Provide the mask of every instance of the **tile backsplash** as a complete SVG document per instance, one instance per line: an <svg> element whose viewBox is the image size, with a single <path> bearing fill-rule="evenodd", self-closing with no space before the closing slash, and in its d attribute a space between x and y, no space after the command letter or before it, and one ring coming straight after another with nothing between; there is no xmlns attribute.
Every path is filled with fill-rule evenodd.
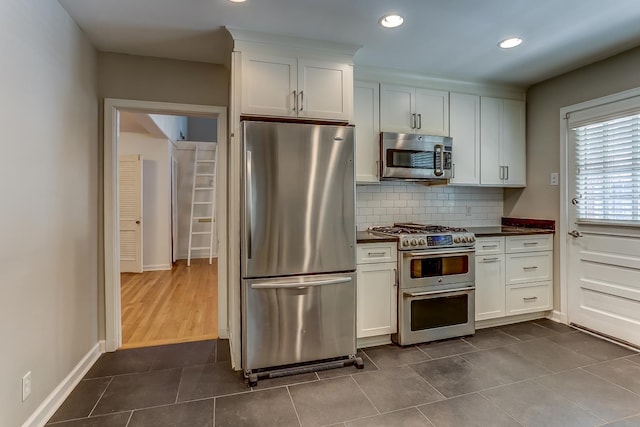
<svg viewBox="0 0 640 427"><path fill-rule="evenodd" d="M464 187L446 186L427 186L416 183L404 182L383 182L378 185L358 185L356 189L356 221L358 230L366 230L369 226L380 225L389 225L395 222L411 221L421 223L461 227L468 226L478 226L499 225L503 214L503 188Z"/></svg>

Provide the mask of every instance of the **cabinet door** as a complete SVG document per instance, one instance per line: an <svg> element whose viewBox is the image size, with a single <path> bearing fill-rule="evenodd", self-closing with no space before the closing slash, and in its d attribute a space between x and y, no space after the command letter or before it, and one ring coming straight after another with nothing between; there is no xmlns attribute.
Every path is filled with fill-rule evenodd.
<svg viewBox="0 0 640 427"><path fill-rule="evenodd" d="M346 121L351 122L353 113L353 68L348 64L306 59L298 59L298 117Z"/></svg>
<svg viewBox="0 0 640 427"><path fill-rule="evenodd" d="M296 100L294 95L297 85L297 60L293 58L285 58L258 56L243 53L242 64L242 94L241 113L246 114L292 117L296 117Z"/></svg>
<svg viewBox="0 0 640 427"><path fill-rule="evenodd" d="M476 307L475 318L476 321L505 316L505 254L496 255L477 256L475 265L476 271L476 280L475 303Z"/></svg>
<svg viewBox="0 0 640 427"><path fill-rule="evenodd" d="M413 116L415 109L415 92L414 88L402 86L385 85L381 85L380 90L380 127L381 131L390 132L411 133L415 133L415 116Z"/></svg>
<svg viewBox="0 0 640 427"><path fill-rule="evenodd" d="M397 308L396 263L378 263L376 264L365 264L357 266L357 338L397 333Z"/></svg>
<svg viewBox="0 0 640 427"><path fill-rule="evenodd" d="M502 165L507 167L504 183L510 186L525 186L526 182L526 157L525 134L525 102L516 100L503 100L502 115L501 142Z"/></svg>
<svg viewBox="0 0 640 427"><path fill-rule="evenodd" d="M379 148L380 144L379 133L379 85L373 83L355 82L354 87L354 112L356 156L356 179L357 183L379 183Z"/></svg>
<svg viewBox="0 0 640 427"><path fill-rule="evenodd" d="M415 132L423 134L434 135L449 136L449 92L423 89L416 89L415 94L415 103L416 123Z"/></svg>
<svg viewBox="0 0 640 427"><path fill-rule="evenodd" d="M450 112L450 135L453 140L453 153L452 157L453 171L453 178L449 181L453 184L480 184L480 97L475 95L451 93L449 102Z"/></svg>
<svg viewBox="0 0 640 427"><path fill-rule="evenodd" d="M481 112L480 115L480 147L480 183L486 185L503 185L502 177L500 145L502 105L502 100L494 98L482 97L480 103Z"/></svg>

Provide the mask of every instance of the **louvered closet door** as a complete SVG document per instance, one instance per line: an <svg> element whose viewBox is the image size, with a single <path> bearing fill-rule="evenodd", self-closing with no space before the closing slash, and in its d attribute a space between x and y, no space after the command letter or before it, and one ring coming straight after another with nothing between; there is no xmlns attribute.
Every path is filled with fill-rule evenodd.
<svg viewBox="0 0 640 427"><path fill-rule="evenodd" d="M119 202L120 236L120 272L143 272L142 250L142 157L138 155L126 155L120 157L119 170Z"/></svg>

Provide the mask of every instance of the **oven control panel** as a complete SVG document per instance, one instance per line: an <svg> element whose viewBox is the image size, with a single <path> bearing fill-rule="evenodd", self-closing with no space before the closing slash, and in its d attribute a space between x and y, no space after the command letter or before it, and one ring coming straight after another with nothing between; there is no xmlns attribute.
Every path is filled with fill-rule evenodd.
<svg viewBox="0 0 640 427"><path fill-rule="evenodd" d="M408 236L403 236L400 240L400 250L409 250L454 247L465 247L474 246L475 238L474 233L455 233L451 234L438 234L430 235Z"/></svg>

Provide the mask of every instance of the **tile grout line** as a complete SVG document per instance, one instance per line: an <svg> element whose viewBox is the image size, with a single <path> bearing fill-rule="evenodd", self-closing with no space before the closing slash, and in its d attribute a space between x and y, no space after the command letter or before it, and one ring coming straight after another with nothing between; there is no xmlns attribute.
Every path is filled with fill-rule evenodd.
<svg viewBox="0 0 640 427"><path fill-rule="evenodd" d="M594 376L606 382L615 386L616 387L629 392L639 397L640 397L640 393L638 393L612 381L611 380L596 373L591 372L583 368L591 366L596 366L594 365L589 365L587 366L577 368L588 374ZM613 359L608 361L602 362L600 363L607 363L616 360L624 359L622 358L618 359ZM632 363L634 362L629 362Z"/></svg>
<svg viewBox="0 0 640 427"><path fill-rule="evenodd" d="M501 407L495 403L479 392L475 394L477 394L483 399L487 401L489 404L498 409L502 411L510 418L515 422L521 426L524 426L524 424L520 422L505 409Z"/></svg>
<svg viewBox="0 0 640 427"><path fill-rule="evenodd" d="M553 393L557 394L563 399L573 404L580 409L584 410L583 411L606 424L608 421L599 416L592 412L587 408L586 408L578 402L575 401L569 398L558 391L554 390L551 388L546 386L535 379L534 378L535 383L547 390ZM575 371L576 371L582 368L576 368Z"/></svg>
<svg viewBox="0 0 640 427"><path fill-rule="evenodd" d="M174 402L174 404L177 404L178 402L179 393L182 380L184 373L184 368L185 367L181 368L180 377L178 384L178 386L176 392L176 396Z"/></svg>
<svg viewBox="0 0 640 427"><path fill-rule="evenodd" d="M114 378L115 377L111 377L108 384L100 395L96 402L89 413L87 417L91 417L101 399L102 399L108 388L111 384Z"/></svg>
<svg viewBox="0 0 640 427"><path fill-rule="evenodd" d="M381 413L377 406L372 402L370 398L360 385L351 374L350 378L356 385L361 392L366 398L375 410L377 413L377 415L380 415ZM346 424L346 421L342 421L345 422Z"/></svg>
<svg viewBox="0 0 640 427"><path fill-rule="evenodd" d="M130 414L126 424L125 423L125 427L128 427L130 423L133 416L133 414L134 410L132 410Z"/></svg>
<svg viewBox="0 0 640 427"><path fill-rule="evenodd" d="M213 403L212 420L212 426L215 427L216 421L215 414L216 416L216 410L217 398L214 397L213 399Z"/></svg>
<svg viewBox="0 0 640 427"><path fill-rule="evenodd" d="M300 426L302 426L302 423L297 409L293 400L289 386L285 386L288 395L292 404L293 409L297 419Z"/></svg>

